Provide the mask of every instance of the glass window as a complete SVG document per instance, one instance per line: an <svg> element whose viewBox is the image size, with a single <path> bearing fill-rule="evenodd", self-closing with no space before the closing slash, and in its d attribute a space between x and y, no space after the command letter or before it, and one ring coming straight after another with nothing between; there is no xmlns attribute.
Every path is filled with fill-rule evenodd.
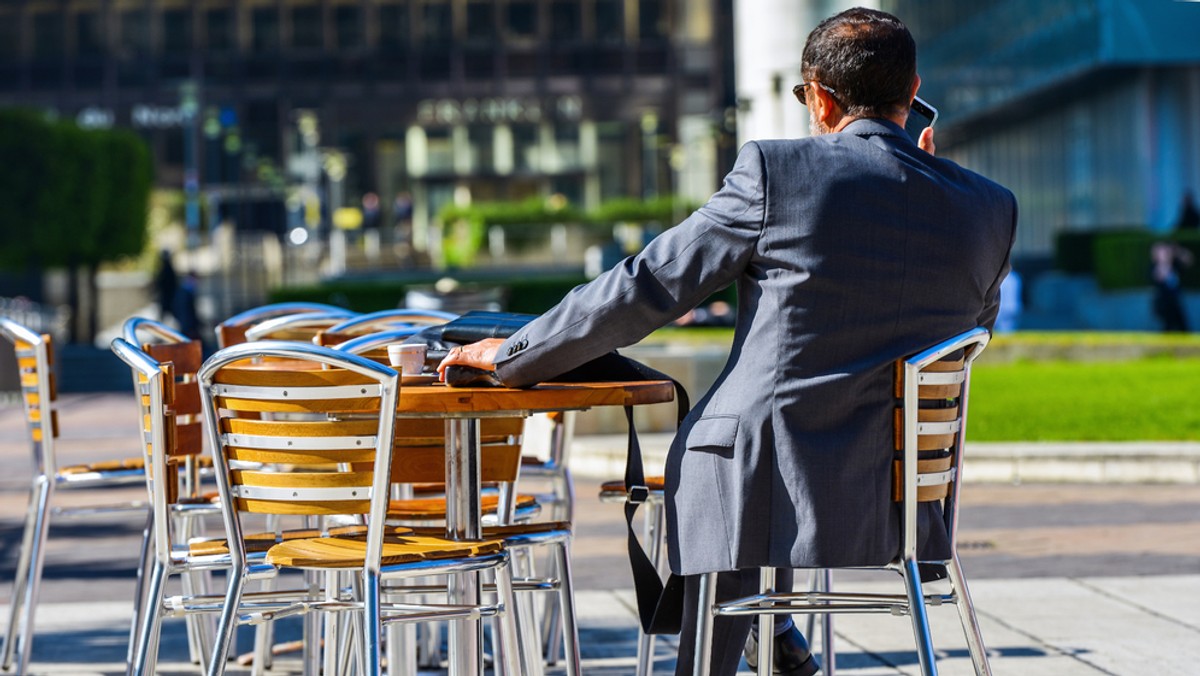
<svg viewBox="0 0 1200 676"><path fill-rule="evenodd" d="M422 8L421 25L422 39L427 43L448 44L453 38L453 28L451 8L450 4L444 0L426 0Z"/></svg>
<svg viewBox="0 0 1200 676"><path fill-rule="evenodd" d="M252 48L255 53L269 53L278 51L281 43L280 38L280 22L277 8L258 7L254 9L251 16L252 28Z"/></svg>
<svg viewBox="0 0 1200 676"><path fill-rule="evenodd" d="M514 157L514 166L518 171L535 172L540 170L539 139L539 130L536 124L513 124L512 128Z"/></svg>
<svg viewBox="0 0 1200 676"><path fill-rule="evenodd" d="M170 53L182 53L191 51L193 43L192 28L192 11L188 9L171 9L163 11L162 19L163 31L163 50Z"/></svg>
<svg viewBox="0 0 1200 676"><path fill-rule="evenodd" d="M336 46L341 49L365 46L365 42L362 31L361 8L356 5L338 5L334 11Z"/></svg>
<svg viewBox="0 0 1200 676"><path fill-rule="evenodd" d="M623 13L621 0L595 0L595 37L597 41L606 42L621 42L623 38Z"/></svg>
<svg viewBox="0 0 1200 676"><path fill-rule="evenodd" d="M20 44L20 23L15 12L5 12L0 9L0 58L7 60L16 60L19 54Z"/></svg>
<svg viewBox="0 0 1200 676"><path fill-rule="evenodd" d="M120 44L124 51L138 53L144 52L149 43L149 30L148 17L145 10L129 10L121 12L119 16L120 22Z"/></svg>
<svg viewBox="0 0 1200 676"><path fill-rule="evenodd" d="M639 7L639 38L643 40L651 40L665 38L667 34L667 26L665 10L662 0L640 0Z"/></svg>
<svg viewBox="0 0 1200 676"><path fill-rule="evenodd" d="M380 45L387 48L400 48L408 46L410 32L409 9L407 3L382 5L379 9L379 35Z"/></svg>
<svg viewBox="0 0 1200 676"><path fill-rule="evenodd" d="M205 21L205 29L207 45L209 49L223 50L232 48L235 43L234 36L234 26L232 18L232 11L228 9L211 9L206 12Z"/></svg>
<svg viewBox="0 0 1200 676"><path fill-rule="evenodd" d="M33 57L41 59L63 57L64 45L64 29L62 15L57 12L40 12L33 15Z"/></svg>
<svg viewBox="0 0 1200 676"><path fill-rule="evenodd" d="M85 11L75 14L75 22L76 54L81 57L92 57L101 55L103 51L103 34L100 28L100 22L97 13L92 11Z"/></svg>
<svg viewBox="0 0 1200 676"><path fill-rule="evenodd" d="M426 129L427 155L427 168L432 173L439 174L452 173L454 168L453 136L449 128Z"/></svg>
<svg viewBox="0 0 1200 676"><path fill-rule="evenodd" d="M597 124L598 147L597 152L597 164L600 181L601 200L626 195L624 182L625 174L621 169L627 165L626 161L625 144L626 133L625 124L620 122L605 122Z"/></svg>
<svg viewBox="0 0 1200 676"><path fill-rule="evenodd" d="M577 122L555 121L554 129L555 147L559 167L563 169L573 169L578 168L581 162L580 149L580 129Z"/></svg>
<svg viewBox="0 0 1200 676"><path fill-rule="evenodd" d="M510 0L508 4L507 23L509 33L514 36L525 37L536 37L538 32L537 19L537 3L530 0Z"/></svg>
<svg viewBox="0 0 1200 676"><path fill-rule="evenodd" d="M557 1L551 7L551 40L566 41L576 40L581 37L581 19L579 0Z"/></svg>
<svg viewBox="0 0 1200 676"><path fill-rule="evenodd" d="M493 172L494 164L493 156L494 150L493 127L474 125L468 128L468 140L471 164L471 170L475 172L488 173Z"/></svg>
<svg viewBox="0 0 1200 676"><path fill-rule="evenodd" d="M496 39L494 5L492 0L484 2L472 2L467 5L467 35L468 39L487 40L492 40Z"/></svg>
<svg viewBox="0 0 1200 676"><path fill-rule="evenodd" d="M293 8L291 13L292 29L292 47L299 49L319 49L324 46L320 6L302 6Z"/></svg>

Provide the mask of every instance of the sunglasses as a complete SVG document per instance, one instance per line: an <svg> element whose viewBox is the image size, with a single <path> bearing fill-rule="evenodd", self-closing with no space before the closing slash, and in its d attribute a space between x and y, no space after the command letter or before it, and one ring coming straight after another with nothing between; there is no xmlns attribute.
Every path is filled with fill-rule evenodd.
<svg viewBox="0 0 1200 676"><path fill-rule="evenodd" d="M911 105L911 110L929 121L926 126L932 127L936 122L939 116L939 110L916 95ZM824 90L836 99L836 90L820 82L814 81L795 85L792 90L794 95L800 103L807 106L806 95L808 86L817 86Z"/></svg>

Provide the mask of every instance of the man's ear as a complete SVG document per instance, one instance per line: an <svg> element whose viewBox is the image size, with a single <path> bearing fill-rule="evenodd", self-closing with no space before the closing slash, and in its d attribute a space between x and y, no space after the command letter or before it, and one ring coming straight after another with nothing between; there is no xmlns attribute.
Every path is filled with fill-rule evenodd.
<svg viewBox="0 0 1200 676"><path fill-rule="evenodd" d="M817 119L823 124L831 129L835 128L842 117L843 112L834 97L822 87L815 83L809 88L814 97L815 113Z"/></svg>
<svg viewBox="0 0 1200 676"><path fill-rule="evenodd" d="M921 85L922 81L919 74L915 74L913 83L912 90L909 96L910 107L913 100L916 96L918 92Z"/></svg>

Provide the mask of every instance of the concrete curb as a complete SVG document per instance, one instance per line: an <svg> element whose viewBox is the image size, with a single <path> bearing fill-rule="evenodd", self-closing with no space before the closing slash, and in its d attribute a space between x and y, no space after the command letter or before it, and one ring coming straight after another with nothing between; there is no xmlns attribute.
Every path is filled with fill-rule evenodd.
<svg viewBox="0 0 1200 676"><path fill-rule="evenodd" d="M1008 483L1167 483L1200 484L1200 442L1130 442L1126 443L1096 442L1023 442L1019 443L967 442L965 480L972 482ZM570 460L572 471L580 475L605 479L619 478L623 475L627 450L625 435L584 435L575 437ZM673 434L654 433L639 435L646 472L661 473Z"/></svg>

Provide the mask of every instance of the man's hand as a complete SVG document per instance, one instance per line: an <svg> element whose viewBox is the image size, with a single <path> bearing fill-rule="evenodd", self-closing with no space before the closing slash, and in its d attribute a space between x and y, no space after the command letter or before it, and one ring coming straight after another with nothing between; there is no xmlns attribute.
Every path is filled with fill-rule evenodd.
<svg viewBox="0 0 1200 676"><path fill-rule="evenodd" d="M933 127L927 127L920 134L918 142L918 147L923 150L932 155L935 155L936 148L933 140L934 132Z"/></svg>
<svg viewBox="0 0 1200 676"><path fill-rule="evenodd" d="M494 360L500 346L504 343L504 339L496 338L489 338L464 346L452 348L437 368L440 380L445 381L445 370L447 366L454 365L468 366L487 371L494 371Z"/></svg>

